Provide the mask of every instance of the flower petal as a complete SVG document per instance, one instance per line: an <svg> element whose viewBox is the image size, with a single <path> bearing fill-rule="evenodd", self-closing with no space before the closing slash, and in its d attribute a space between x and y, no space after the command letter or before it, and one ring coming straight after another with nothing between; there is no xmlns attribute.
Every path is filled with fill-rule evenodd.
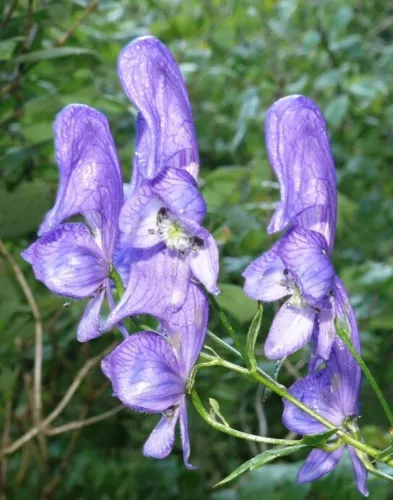
<svg viewBox="0 0 393 500"><path fill-rule="evenodd" d="M289 389L290 394L336 425L341 425L345 418L339 406L338 400L335 391L334 378L331 371L327 369L323 369L318 372L307 376L295 382ZM283 424L290 430L303 435L325 432L327 430L325 426L286 400L284 400Z"/></svg>
<svg viewBox="0 0 393 500"><path fill-rule="evenodd" d="M158 459L162 459L168 456L171 452L173 448L175 440L175 427L179 417L179 407L176 407L176 409L168 411L161 419L145 443L143 449L143 455L147 457Z"/></svg>
<svg viewBox="0 0 393 500"><path fill-rule="evenodd" d="M115 395L126 405L138 411L155 412L161 412L179 404L180 398L185 390L185 382L180 378L178 362L171 346L167 339L153 332L143 332L132 335L125 340L110 354L104 360L104 373L110 373L110 379L112 383Z"/></svg>
<svg viewBox="0 0 393 500"><path fill-rule="evenodd" d="M163 200L165 206L178 218L185 217L192 219L195 223L201 224L205 217L206 213L206 204L197 187L195 180L187 171L173 168L165 168L156 176L152 182L152 188L154 193Z"/></svg>
<svg viewBox="0 0 393 500"><path fill-rule="evenodd" d="M188 168L189 172L196 177L197 173L198 153L191 109L185 84L177 64L167 47L154 37L141 37L128 44L120 53L118 61L118 73L124 90L127 95L143 115L149 135L149 148L150 154L146 170L147 178L153 178L164 166L172 166L178 168Z"/></svg>
<svg viewBox="0 0 393 500"><path fill-rule="evenodd" d="M47 214L39 230L40 236L53 229L66 219L77 214L82 214L86 217L94 232L102 236L102 247L107 257L112 255L117 234L118 218L123 199L123 190L121 173L116 150L106 118L99 112L90 107L78 104L68 106L58 115L54 126L55 136L56 158L60 173L60 182L54 207Z"/></svg>
<svg viewBox="0 0 393 500"><path fill-rule="evenodd" d="M165 333L168 337L179 361L180 373L183 379L187 379L199 355L203 345L206 333L208 320L208 300L204 293L198 285L191 283L189 287L186 299L181 309L175 313L166 311L159 319L162 324Z"/></svg>
<svg viewBox="0 0 393 500"><path fill-rule="evenodd" d="M309 306L301 306L293 305L290 299L284 303L276 315L274 319L264 346L265 355L270 359L278 359L291 354L305 345L311 338L314 326L315 316L315 311Z"/></svg>
<svg viewBox="0 0 393 500"><path fill-rule="evenodd" d="M359 395L361 380L361 371L359 366L340 338L336 335L333 345L331 356L328 363L329 367L336 375L336 390L344 416L359 415ZM351 341L360 353L360 343L359 334L353 309L350 304L348 296L344 286L340 279L336 277L334 291L334 298L336 314L341 322L347 321L351 332Z"/></svg>
<svg viewBox="0 0 393 500"><path fill-rule="evenodd" d="M185 466L189 469L195 469L195 467L189 463L190 450L190 446L188 426L187 411L186 402L186 398L184 395L181 400L180 407L180 429L181 437L183 452L183 458Z"/></svg>
<svg viewBox="0 0 393 500"><path fill-rule="evenodd" d="M334 323L334 313L333 309L328 310L324 309L318 313L317 318L317 324L318 328L316 333L317 337L316 353L318 357L327 360L330 358L333 344L336 334Z"/></svg>
<svg viewBox="0 0 393 500"><path fill-rule="evenodd" d="M243 273L245 280L244 290L247 295L253 299L265 302L275 301L291 293L291 289L288 286L288 277L284 272L286 268L278 254L278 248L279 242L276 242L271 249L263 254L249 265Z"/></svg>
<svg viewBox="0 0 393 500"><path fill-rule="evenodd" d="M191 270L195 278L201 282L210 293L217 295L220 291L217 287L217 282L219 270L219 258L218 249L215 241L211 234L206 231L203 240L203 246L195 252L191 251L190 255L189 255Z"/></svg>
<svg viewBox="0 0 393 500"><path fill-rule="evenodd" d="M286 234L280 241L278 252L285 265L294 275L302 296L309 304L317 308L330 307L329 295L333 288L335 273L334 269L327 254L327 248L325 240L321 234L314 231L307 230L300 227L295 227Z"/></svg>
<svg viewBox="0 0 393 500"><path fill-rule="evenodd" d="M28 257L31 261L36 278L43 282L52 292L73 298L84 298L93 294L103 283L109 274L109 264L93 239L89 230L84 224L76 223L62 224L56 229L47 233L31 246L27 251Z"/></svg>
<svg viewBox="0 0 393 500"><path fill-rule="evenodd" d="M361 462L356 453L355 449L349 446L348 445L348 449L355 477L356 483L357 488L361 494L367 497L369 494L367 486L367 477L368 473L364 466Z"/></svg>
<svg viewBox="0 0 393 500"><path fill-rule="evenodd" d="M341 446L339 449L333 452L326 452L320 449L315 449L311 451L299 472L297 478L297 482L300 484L318 480L336 468L344 450L344 446Z"/></svg>
<svg viewBox="0 0 393 500"><path fill-rule="evenodd" d="M265 128L266 141L269 159L280 183L281 201L278 206L268 228L269 233L281 231L307 210L309 210L303 221L305 229L311 229L307 224L309 218L313 222L312 229L321 233L326 239L330 249L333 245L336 223L337 199L335 169L330 147L326 124L320 110L312 100L302 96L294 95L278 100L267 112ZM319 221L313 215L314 209L318 214Z"/></svg>
<svg viewBox="0 0 393 500"><path fill-rule="evenodd" d="M80 342L85 342L101 335L100 324L100 313L102 305L105 295L105 288L95 294L89 301L77 329L77 340Z"/></svg>

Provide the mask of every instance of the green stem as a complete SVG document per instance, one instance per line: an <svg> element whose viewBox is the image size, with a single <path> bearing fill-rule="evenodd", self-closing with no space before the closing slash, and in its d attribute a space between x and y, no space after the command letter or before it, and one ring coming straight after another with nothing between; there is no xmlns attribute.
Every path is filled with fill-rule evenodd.
<svg viewBox="0 0 393 500"><path fill-rule="evenodd" d="M219 359L215 359L215 365L219 365L253 379L269 388L271 390L283 398L289 401L295 406L302 410L306 413L329 429L336 429L337 426L298 400L289 393L285 387L278 383L267 374L261 370L257 372L253 372L246 369L221 358ZM346 444L352 446L361 451L374 458L378 458L379 451L372 447L356 439L350 435L343 429L338 429L336 432L337 436ZM393 459L389 459L386 457L381 460L393 467ZM212 356L205 354L202 356L206 359L214 360Z"/></svg>
<svg viewBox="0 0 393 500"><path fill-rule="evenodd" d="M113 281L115 285L119 299L120 300L124 293L125 289L125 288L120 275L116 270L114 267L111 267L110 273L110 277Z"/></svg>
<svg viewBox="0 0 393 500"><path fill-rule="evenodd" d="M194 406L199 414L209 425L218 430L229 435L245 440L269 444L282 445L294 445L301 444L303 440L291 440L279 439L264 437L246 433L232 428L218 422L210 415L204 407L195 389L191 390L191 396Z"/></svg>
<svg viewBox="0 0 393 500"><path fill-rule="evenodd" d="M232 353L241 358L241 353L236 349L227 343L219 337L209 330L207 330L207 336L209 337L217 343Z"/></svg>
<svg viewBox="0 0 393 500"><path fill-rule="evenodd" d="M358 364L361 369L368 380L383 408L390 425L393 427L393 414L389 407L389 406L380 389L377 382L372 374L363 360L355 347L352 343L350 339L349 334L342 326L338 320L335 320L337 334L344 343Z"/></svg>

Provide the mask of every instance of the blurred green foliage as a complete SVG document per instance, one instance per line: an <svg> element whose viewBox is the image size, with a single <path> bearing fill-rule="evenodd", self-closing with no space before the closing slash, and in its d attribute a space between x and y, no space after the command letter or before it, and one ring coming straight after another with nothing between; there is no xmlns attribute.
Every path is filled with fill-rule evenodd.
<svg viewBox="0 0 393 500"><path fill-rule="evenodd" d="M35 236L35 231L56 192L58 175L54 160L52 125L56 113L68 103L84 103L102 110L109 119L127 181L130 176L136 111L122 93L116 72L116 58L121 48L137 35L154 34L171 47L187 82L197 127L201 156L201 186L209 207L208 225L220 244L222 294L220 301L244 336L256 306L241 293L241 273L247 264L272 243L264 230L279 195L266 155L263 133L264 113L276 98L291 93L303 93L315 99L327 117L339 182L339 221L334 263L348 288L357 313L363 341L363 355L382 386L388 401L392 399L393 363L393 185L391 164L393 159L393 43L393 7L381 0L200 0L101 0L96 11L87 0L3 0L0 32L0 236L21 267L38 303L44 327L43 402L45 416L55 407L87 359L107 348L113 333L83 346L75 340L76 325L85 304L76 301L64 309L64 299L53 296L34 279L31 269L19 257L20 252ZM157 462L142 457L140 449L157 418L124 411L97 424L48 438L48 456L44 460L34 439L0 465L0 490L5 498L20 500L35 498L122 499L209 499L213 500L358 499L349 463L345 461L334 474L316 484L297 486L293 481L305 455L301 452L244 475L236 482L216 491L212 486L262 449L211 430L191 411L192 462L198 466L198 471L187 471L182 464L179 446L169 459ZM0 421L5 446L31 428L31 384L34 355L34 318L7 259L0 257ZM281 423L282 403L273 395L263 407L260 390L247 381L216 368L198 373L197 386L204 398L214 397L233 428L283 437L285 431ZM97 366L91 370L55 426L99 414L117 406L108 384ZM382 448L389 443L386 422L367 383L363 383L361 427L369 443ZM306 369L307 351L295 354L279 376L288 385ZM274 367L263 358L262 341L275 311L267 306L263 322L263 334L257 343L258 362L270 371ZM371 498L390 499L393 493L386 483L370 478ZM219 336L226 336L213 312L210 327Z"/></svg>

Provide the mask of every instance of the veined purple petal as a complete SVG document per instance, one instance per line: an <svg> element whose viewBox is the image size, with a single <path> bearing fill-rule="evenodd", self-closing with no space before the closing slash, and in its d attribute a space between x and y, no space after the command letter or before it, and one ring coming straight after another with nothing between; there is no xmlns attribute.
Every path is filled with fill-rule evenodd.
<svg viewBox="0 0 393 500"><path fill-rule="evenodd" d="M364 466L361 462L356 453L355 449L349 446L348 445L348 449L355 477L356 483L357 488L361 494L367 497L369 494L367 486L367 477L368 473Z"/></svg>
<svg viewBox="0 0 393 500"><path fill-rule="evenodd" d="M177 408L167 410L145 443L143 449L143 455L147 457L158 459L162 459L168 456L171 452L173 448L175 440L175 427L179 417L180 407L175 407Z"/></svg>
<svg viewBox="0 0 393 500"><path fill-rule="evenodd" d="M289 392L296 398L319 414L321 416L338 426L342 424L345 418L339 403L336 392L335 380L331 371L325 368L314 374L305 377L297 381L290 387ZM283 424L290 430L303 435L325 432L327 430L325 426L286 400L284 400Z"/></svg>
<svg viewBox="0 0 393 500"><path fill-rule="evenodd" d="M133 237L149 239L151 235L147 229L156 229L156 220L157 212L162 205L159 200L153 198L151 188L149 183L144 182L140 186L125 202L121 210L119 220L119 226L122 233L133 236ZM139 232L137 236L134 234L139 227Z"/></svg>
<svg viewBox="0 0 393 500"><path fill-rule="evenodd" d="M332 372L335 373L336 383L336 390L344 416L359 415L359 395L361 379L361 371L359 366L340 338L336 336L333 346L331 356L328 365ZM350 304L348 296L344 286L340 279L336 276L334 291L334 298L336 314L339 319L343 322L346 317L350 328L352 342L360 353L360 343L359 334L353 309Z"/></svg>
<svg viewBox="0 0 393 500"><path fill-rule="evenodd" d="M135 145L135 150L133 160L132 173L131 177L129 197L133 195L139 187L146 175L147 167L149 159L150 150L149 141L149 132L145 121L142 114L138 112L135 126L136 130Z"/></svg>
<svg viewBox="0 0 393 500"><path fill-rule="evenodd" d="M218 294L219 290L217 286L217 282L219 270L219 255L217 246L215 241L211 234L206 231L206 235L203 239L203 246L195 252L191 251L189 255L191 271L196 279L203 284L208 291L213 294Z"/></svg>
<svg viewBox="0 0 393 500"><path fill-rule="evenodd" d="M327 254L327 248L325 240L321 234L314 231L307 230L300 227L295 227L282 237L279 244L278 251L279 255L287 268L295 276L297 285L300 289L302 297L311 305L318 308L330 306L328 294L332 291L335 274L334 269Z"/></svg>
<svg viewBox="0 0 393 500"><path fill-rule="evenodd" d="M32 265L36 278L43 282L52 292L73 298L83 298L92 295L104 282L109 274L109 264L102 252L95 242L89 230L84 224L76 223L61 224L58 228L47 233L27 249L28 258Z"/></svg>
<svg viewBox="0 0 393 500"><path fill-rule="evenodd" d="M68 106L58 115L54 126L55 136L56 158L60 173L60 182L54 207L47 214L39 230L40 236L56 227L66 219L77 214L83 214L88 221L97 237L102 239L100 245L108 259L112 255L117 234L118 218L123 199L123 192L121 174L116 150L106 118L99 112L90 107L78 104Z"/></svg>
<svg viewBox="0 0 393 500"><path fill-rule="evenodd" d="M171 346L167 339L153 332L143 332L132 335L125 340L110 354L105 359L103 369L104 373L109 373L115 395L126 405L138 411L143 411L155 413L165 411L170 407L178 405L181 397L185 390L185 382L179 375L180 370L178 362Z"/></svg>
<svg viewBox="0 0 393 500"><path fill-rule="evenodd" d="M277 300L291 293L292 290L288 287L288 276L285 272L285 266L278 254L278 247L280 242L276 242L271 249L263 254L249 265L243 273L245 280L244 290L247 295L252 298L264 302L268 302Z"/></svg>
<svg viewBox="0 0 393 500"><path fill-rule="evenodd" d="M206 333L208 320L208 300L201 288L192 282L189 287L186 299L181 309L175 313L166 311L159 319L163 326L165 333L168 337L179 361L180 373L183 379L187 379L199 355L203 345Z"/></svg>
<svg viewBox="0 0 393 500"><path fill-rule="evenodd" d="M145 172L146 176L151 179L165 166L171 166L177 168L185 168L196 177L197 173L198 153L191 109L185 84L177 64L167 47L154 37L141 37L128 44L121 52L118 59L118 73L125 93L136 106L143 116L149 136L149 149L150 153Z"/></svg>
<svg viewBox="0 0 393 500"><path fill-rule="evenodd" d="M188 426L187 410L186 405L186 398L184 395L181 400L180 407L180 429L181 437L183 452L183 458L185 466L189 469L195 469L195 467L189 463L190 450L190 446Z"/></svg>
<svg viewBox="0 0 393 500"><path fill-rule="evenodd" d="M318 313L317 318L317 323L318 329L316 333L317 337L316 353L321 359L327 360L330 358L333 344L336 334L334 323L334 309L323 309Z"/></svg>
<svg viewBox="0 0 393 500"><path fill-rule="evenodd" d="M199 224L203 223L206 213L206 205L204 200L197 187L195 180L187 171L173 168L166 168L157 175L152 182L152 189L156 196L161 198L165 207L169 209L172 214L180 218L184 216Z"/></svg>
<svg viewBox="0 0 393 500"><path fill-rule="evenodd" d="M300 484L313 481L320 479L330 472L335 469L338 464L344 450L344 446L342 446L333 452L327 452L320 449L315 449L311 451L299 472L297 478L297 482Z"/></svg>
<svg viewBox="0 0 393 500"><path fill-rule="evenodd" d="M271 234L280 231L292 224L295 220L307 229L312 229L322 234L326 239L330 253L334 242L336 223L337 199L335 169L330 147L325 121L318 106L310 99L303 96L293 95L279 100L271 106L267 113L265 131L267 148L270 162L276 174L280 184L281 200L271 221L268 230Z"/></svg>
<svg viewBox="0 0 393 500"><path fill-rule="evenodd" d="M89 301L77 329L77 340L80 342L85 342L101 335L101 329L100 312L105 295L106 291L104 287L103 289L95 293L93 297ZM110 286L107 282L105 286Z"/></svg>
<svg viewBox="0 0 393 500"><path fill-rule="evenodd" d="M315 317L315 312L313 308L307 305L293 305L294 299L292 298L283 304L274 319L264 346L265 355L270 359L278 359L291 354L303 347L311 338L313 332Z"/></svg>

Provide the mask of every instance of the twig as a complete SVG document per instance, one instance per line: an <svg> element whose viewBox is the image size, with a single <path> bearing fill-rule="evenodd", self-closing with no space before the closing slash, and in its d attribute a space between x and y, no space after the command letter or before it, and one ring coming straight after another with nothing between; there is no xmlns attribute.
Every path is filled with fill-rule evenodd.
<svg viewBox="0 0 393 500"><path fill-rule="evenodd" d="M15 9L18 0L13 0L9 5L8 9L4 16L4 18L0 25L0 30L6 26L11 18L12 14Z"/></svg>
<svg viewBox="0 0 393 500"><path fill-rule="evenodd" d="M77 19L74 23L64 35L60 37L54 42L53 47L58 47L64 45L75 31L76 31L83 22L90 14L96 10L99 4L99 0L93 0L87 7L84 12L79 19Z"/></svg>
<svg viewBox="0 0 393 500"><path fill-rule="evenodd" d="M11 423L12 406L12 402L11 398L7 403L5 413L4 427L2 437L2 447L8 446ZM7 475L7 460L4 460L1 466L0 486L3 491L6 491Z"/></svg>
<svg viewBox="0 0 393 500"><path fill-rule="evenodd" d="M289 374L296 380L300 380L302 377L302 376L298 369L286 358L283 362L284 367Z"/></svg>
<svg viewBox="0 0 393 500"><path fill-rule="evenodd" d="M16 261L7 249L3 241L0 238L0 251L8 261L23 291L32 313L35 323L35 348L34 371L33 394L33 414L34 424L36 427L40 427L42 416L42 355L43 331L42 322L38 307L31 290L19 266ZM47 449L44 435L39 436L41 450L44 458L47 456Z"/></svg>
<svg viewBox="0 0 393 500"><path fill-rule="evenodd" d="M74 421L67 424L50 429L45 430L48 436L53 436L72 430L79 429L86 426L93 424L111 417L120 412L125 407L122 405L120 405L108 411L93 417L87 418L88 419Z"/></svg>
<svg viewBox="0 0 393 500"><path fill-rule="evenodd" d="M91 368L98 363L99 363L103 356L112 349L117 344L113 343L101 353L87 361L83 367L79 371L73 382L58 405L50 414L50 415L43 420L40 427L34 427L31 429L7 448L0 450L0 459L4 456L14 452L41 432L45 432L50 423L56 418L57 418L67 405L70 400Z"/></svg>

